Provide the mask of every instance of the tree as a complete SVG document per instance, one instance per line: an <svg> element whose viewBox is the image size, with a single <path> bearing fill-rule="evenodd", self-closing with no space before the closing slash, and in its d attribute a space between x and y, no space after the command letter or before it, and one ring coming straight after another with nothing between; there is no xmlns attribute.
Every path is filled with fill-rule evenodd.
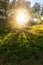
<svg viewBox="0 0 43 65"><path fill-rule="evenodd" d="M38 17L40 15L40 11L41 7L39 3L35 3L33 7L34 15L36 17Z"/></svg>
<svg viewBox="0 0 43 65"><path fill-rule="evenodd" d="M8 22L7 16L8 17L7 11L9 10L9 0L0 0L0 31L5 30L2 32L5 33L3 32L6 30L3 29L7 27L5 27L6 25L7 21Z"/></svg>
<svg viewBox="0 0 43 65"><path fill-rule="evenodd" d="M33 7L35 13L38 12L36 13L40 13L40 4L39 3L35 3Z"/></svg>
<svg viewBox="0 0 43 65"><path fill-rule="evenodd" d="M0 18L6 17L7 13L7 11L9 8L9 0L0 0Z"/></svg>
<svg viewBox="0 0 43 65"><path fill-rule="evenodd" d="M42 6L41 11L42 9L41 14L43 17L43 5L42 3Z"/></svg>

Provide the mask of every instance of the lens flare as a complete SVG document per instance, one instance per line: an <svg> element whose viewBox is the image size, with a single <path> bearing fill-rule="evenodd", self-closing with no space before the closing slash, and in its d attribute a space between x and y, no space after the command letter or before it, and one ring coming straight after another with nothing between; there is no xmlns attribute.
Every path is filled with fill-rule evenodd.
<svg viewBox="0 0 43 65"><path fill-rule="evenodd" d="M15 20L18 26L19 25L21 28L22 26L23 28L24 24L25 26L28 21L29 16L28 11L27 9L19 8L15 10Z"/></svg>
<svg viewBox="0 0 43 65"><path fill-rule="evenodd" d="M11 15L12 14L10 17L10 19L9 23L11 28L14 29L14 28L19 29L24 29L29 23L30 21L31 23L32 15L31 17L32 13L31 15L31 9L30 11L27 7L23 6L25 7L21 6L16 6L12 11Z"/></svg>

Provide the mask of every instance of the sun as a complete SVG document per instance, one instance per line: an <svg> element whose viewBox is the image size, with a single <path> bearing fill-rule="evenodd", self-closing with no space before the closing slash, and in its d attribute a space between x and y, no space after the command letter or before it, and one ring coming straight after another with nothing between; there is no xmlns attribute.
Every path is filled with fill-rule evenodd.
<svg viewBox="0 0 43 65"><path fill-rule="evenodd" d="M23 25L25 23L26 17L24 10L19 10L16 17L17 21L18 24Z"/></svg>
<svg viewBox="0 0 43 65"><path fill-rule="evenodd" d="M18 26L19 24L19 27L23 27L25 24L26 26L26 24L28 21L29 16L28 11L27 9L23 8L17 8L15 11L15 20Z"/></svg>
<svg viewBox="0 0 43 65"><path fill-rule="evenodd" d="M13 9L13 13L11 17L11 21L9 23L12 29L16 28L17 29L23 29L28 25L31 20L31 16L30 13L31 11L26 7L21 6L17 6Z"/></svg>

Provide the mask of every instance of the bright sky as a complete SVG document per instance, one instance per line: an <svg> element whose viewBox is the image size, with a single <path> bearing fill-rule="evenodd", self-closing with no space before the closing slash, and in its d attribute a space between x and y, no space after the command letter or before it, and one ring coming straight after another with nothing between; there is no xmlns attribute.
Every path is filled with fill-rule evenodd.
<svg viewBox="0 0 43 65"><path fill-rule="evenodd" d="M41 4L43 4L43 0L27 0L30 1L33 6L35 2L37 2Z"/></svg>
<svg viewBox="0 0 43 65"><path fill-rule="evenodd" d="M10 4L12 1L14 0L10 0Z"/></svg>
<svg viewBox="0 0 43 65"><path fill-rule="evenodd" d="M35 2L37 2L41 4L43 4L43 0L28 0L26 1L30 1L33 6ZM13 0L10 0L11 3Z"/></svg>

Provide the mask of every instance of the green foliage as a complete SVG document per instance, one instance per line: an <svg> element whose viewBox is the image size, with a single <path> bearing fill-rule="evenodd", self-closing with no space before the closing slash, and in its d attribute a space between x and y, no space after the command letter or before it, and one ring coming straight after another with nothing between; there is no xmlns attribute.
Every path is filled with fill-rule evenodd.
<svg viewBox="0 0 43 65"><path fill-rule="evenodd" d="M2 18L5 16L9 15L7 13L7 12L9 9L9 0L0 0L0 15ZM2 17L2 16L3 16L3 17Z"/></svg>
<svg viewBox="0 0 43 65"><path fill-rule="evenodd" d="M16 65L17 64L18 65L18 62L19 64L26 65L27 64L27 65L30 64L30 65L35 65L35 64L37 65L38 62L38 65L39 65L39 63L42 65L42 62L43 62L43 31L39 30L39 33L37 35L35 35L29 32L28 32L28 30L27 31L26 30L22 32L22 31L20 31L18 30L18 31L10 31L7 29L7 32L5 32L6 29L5 30L3 29L2 35L1 36L2 36L2 42L0 43L0 65L3 64L5 65L7 64L7 65L11 65L13 63L13 65ZM40 34L42 34L40 35ZM38 31L38 30L37 31ZM4 35L4 36L3 35ZM0 38L1 39L1 38ZM40 62L39 62L40 61Z"/></svg>
<svg viewBox="0 0 43 65"><path fill-rule="evenodd" d="M41 8L39 3L35 3L34 7L33 5L34 11L35 12L39 13L40 12L40 8Z"/></svg>

